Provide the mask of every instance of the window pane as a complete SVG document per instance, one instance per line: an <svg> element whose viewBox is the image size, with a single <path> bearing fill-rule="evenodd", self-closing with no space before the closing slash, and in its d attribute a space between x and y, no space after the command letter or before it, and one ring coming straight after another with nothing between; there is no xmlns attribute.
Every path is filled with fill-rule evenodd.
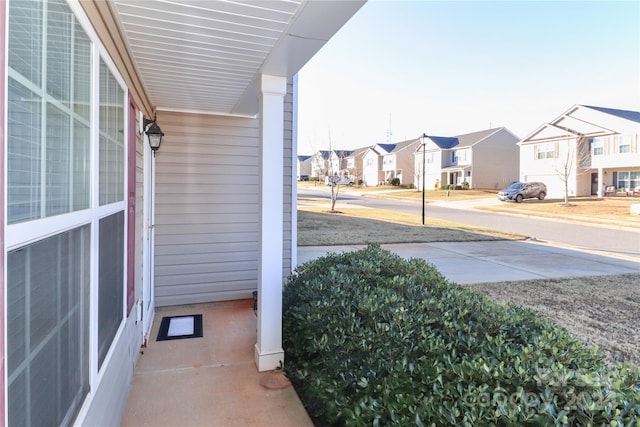
<svg viewBox="0 0 640 427"><path fill-rule="evenodd" d="M99 116L100 128L100 151L99 196L100 206L124 200L124 92L105 64L101 60L100 67L100 112Z"/></svg>
<svg viewBox="0 0 640 427"><path fill-rule="evenodd" d="M9 2L9 49L8 64L10 68L14 69L37 87L41 87L42 43L42 1L19 0Z"/></svg>
<svg viewBox="0 0 640 427"><path fill-rule="evenodd" d="M90 266L89 247L89 225L38 242L8 253L7 294L9 303L7 307L7 346L10 350L8 357L9 425L70 425L89 389L89 270Z"/></svg>
<svg viewBox="0 0 640 427"><path fill-rule="evenodd" d="M99 320L98 327L98 366L101 367L121 322L123 318L124 288L125 284L124 277L124 212L121 211L99 220L99 301L98 316Z"/></svg>
<svg viewBox="0 0 640 427"><path fill-rule="evenodd" d="M47 93L67 106L70 104L71 72L71 57L74 17L66 4L61 0L50 0L47 5L47 64L46 83Z"/></svg>
<svg viewBox="0 0 640 427"><path fill-rule="evenodd" d="M88 122L90 118L90 104L91 82L91 44L89 39L77 21L74 23L74 40L73 59L74 63L73 68L74 72L73 77L73 89L74 111L80 117Z"/></svg>
<svg viewBox="0 0 640 427"><path fill-rule="evenodd" d="M65 213L89 207L90 193L89 147L90 143L89 120L91 77L91 43L64 0L50 0L46 2L10 1L9 20L12 32L9 38L10 66L8 115L9 119L8 150L8 223L11 224ZM46 67L42 68L42 59L46 57ZM41 18L46 9L46 22Z"/></svg>
<svg viewBox="0 0 640 427"><path fill-rule="evenodd" d="M9 224L41 217L41 101L34 93L10 78L8 92L8 197L8 220Z"/></svg>
<svg viewBox="0 0 640 427"><path fill-rule="evenodd" d="M47 104L47 126L46 133L47 137L46 146L46 205L45 216L52 216L58 214L66 213L70 211L70 197L69 192L71 173L70 174L71 165L69 159L71 154L70 139L70 120L69 116L50 104Z"/></svg>
<svg viewBox="0 0 640 427"><path fill-rule="evenodd" d="M90 175L90 129L87 123L77 120L74 121L73 138L73 152L71 158L71 171L72 191L70 205L72 211L89 208L90 206L90 186L91 182Z"/></svg>

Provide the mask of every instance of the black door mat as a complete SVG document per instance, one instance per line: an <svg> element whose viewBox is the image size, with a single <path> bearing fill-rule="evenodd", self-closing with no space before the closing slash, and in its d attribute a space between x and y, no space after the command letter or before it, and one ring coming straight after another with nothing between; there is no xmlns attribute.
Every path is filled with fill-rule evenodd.
<svg viewBox="0 0 640 427"><path fill-rule="evenodd" d="M187 315L179 316L163 317L161 323L156 341L162 341L203 337L202 317L201 313L194 315Z"/></svg>

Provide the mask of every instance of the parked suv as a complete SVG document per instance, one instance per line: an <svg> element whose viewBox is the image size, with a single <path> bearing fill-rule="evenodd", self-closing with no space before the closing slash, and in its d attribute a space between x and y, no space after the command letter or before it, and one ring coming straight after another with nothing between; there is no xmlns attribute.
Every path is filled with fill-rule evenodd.
<svg viewBox="0 0 640 427"><path fill-rule="evenodd" d="M531 198L537 198L542 201L546 197L547 191L546 184L539 182L530 182L526 183L520 182L513 182L508 188L500 190L497 195L497 198L502 201L506 201L510 200L519 203L524 199Z"/></svg>

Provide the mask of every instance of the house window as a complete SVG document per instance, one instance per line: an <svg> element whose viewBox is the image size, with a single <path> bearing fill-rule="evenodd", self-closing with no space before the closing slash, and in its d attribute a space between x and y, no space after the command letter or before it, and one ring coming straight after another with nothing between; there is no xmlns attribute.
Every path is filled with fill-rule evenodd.
<svg viewBox="0 0 640 427"><path fill-rule="evenodd" d="M366 165L368 166L372 166L373 164L373 160L372 158L368 158L366 161Z"/></svg>
<svg viewBox="0 0 640 427"><path fill-rule="evenodd" d="M631 151L631 138L628 136L618 135L613 138L617 147L617 152L620 153L630 153Z"/></svg>
<svg viewBox="0 0 640 427"><path fill-rule="evenodd" d="M124 92L103 61L100 61L100 129L100 163L99 167L100 179L99 199L101 205L112 203L124 200L124 161L125 157L124 144L124 105Z"/></svg>
<svg viewBox="0 0 640 427"><path fill-rule="evenodd" d="M537 154L536 158L539 160L546 159L551 159L555 158L555 144L553 143L544 143L542 144L538 144L537 147Z"/></svg>
<svg viewBox="0 0 640 427"><path fill-rule="evenodd" d="M640 171L621 171L617 173L617 188L623 191L630 191L636 188L640 187Z"/></svg>
<svg viewBox="0 0 640 427"><path fill-rule="evenodd" d="M89 390L89 271L90 267L89 248L89 226L83 226L7 253L7 345L8 405L9 425L67 425L72 422Z"/></svg>
<svg viewBox="0 0 640 427"><path fill-rule="evenodd" d="M7 134L6 155L7 179L0 185L6 185L7 212L6 243L7 275L7 412L10 425L72 425L89 391L98 387L91 379L99 380L98 370L103 365L124 317L126 284L125 280L126 232L125 200L126 168L126 94L123 82L84 31L65 0L8 2ZM89 312L97 313L96 324L91 323Z"/></svg>
<svg viewBox="0 0 640 427"><path fill-rule="evenodd" d="M90 200L89 138L90 60L90 42L64 2L59 0L43 4L39 2L10 2L9 15L8 143L7 160L8 224L53 216L88 208ZM44 56L47 65L41 64Z"/></svg>
<svg viewBox="0 0 640 427"><path fill-rule="evenodd" d="M460 162L465 162L466 160L466 150L456 150L451 154L453 154L452 159L453 163L456 164Z"/></svg>
<svg viewBox="0 0 640 427"><path fill-rule="evenodd" d="M597 155L603 155L604 153L604 139L602 138L593 138L591 141L591 150L594 156Z"/></svg>
<svg viewBox="0 0 640 427"><path fill-rule="evenodd" d="M99 249L99 277L98 292L99 296L98 319L98 363L101 367L123 318L123 288L124 266L124 211L120 212L99 220L99 234L100 238Z"/></svg>

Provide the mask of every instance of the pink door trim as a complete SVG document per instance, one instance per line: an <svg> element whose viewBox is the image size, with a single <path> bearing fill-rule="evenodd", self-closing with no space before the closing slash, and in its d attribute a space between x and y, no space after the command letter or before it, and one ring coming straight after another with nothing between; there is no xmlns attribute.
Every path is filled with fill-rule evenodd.
<svg viewBox="0 0 640 427"><path fill-rule="evenodd" d="M128 124L128 153L127 157L128 177L127 193L128 197L127 208L128 208L127 233L127 318L130 314L135 300L135 249L136 197L136 144L137 140L136 123L136 106L130 94L129 93Z"/></svg>

